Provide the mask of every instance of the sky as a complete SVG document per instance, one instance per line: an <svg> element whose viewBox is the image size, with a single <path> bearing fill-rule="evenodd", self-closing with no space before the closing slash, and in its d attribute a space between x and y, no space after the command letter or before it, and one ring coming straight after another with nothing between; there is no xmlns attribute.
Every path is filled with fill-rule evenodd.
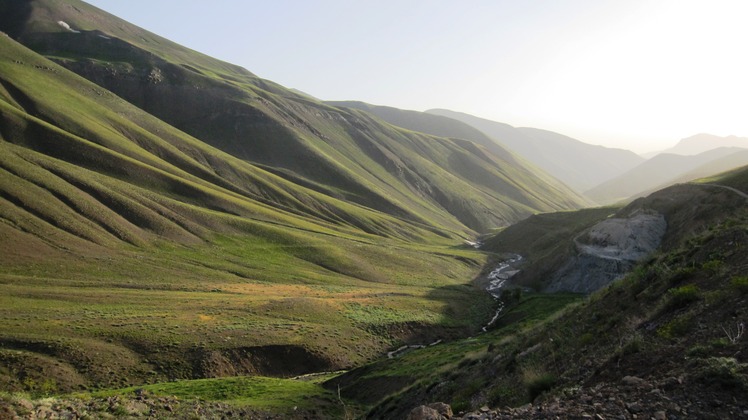
<svg viewBox="0 0 748 420"><path fill-rule="evenodd" d="M550 129L592 144L623 148L642 153L669 148L682 139L699 133L748 136L748 1L740 0L266 0L86 0L92 4L159 35L206 54L244 67L257 75L324 100L358 100L374 104L421 111L442 107L513 125Z"/></svg>

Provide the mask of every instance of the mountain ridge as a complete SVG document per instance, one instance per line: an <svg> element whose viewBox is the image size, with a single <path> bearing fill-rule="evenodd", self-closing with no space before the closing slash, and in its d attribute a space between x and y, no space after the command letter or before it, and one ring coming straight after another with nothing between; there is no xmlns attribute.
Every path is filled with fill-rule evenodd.
<svg viewBox="0 0 748 420"><path fill-rule="evenodd" d="M657 152L658 153L668 153L682 155L696 155L716 148L733 147L748 148L748 138L733 135L727 136L719 136L706 133L701 133L682 139L673 147Z"/></svg>

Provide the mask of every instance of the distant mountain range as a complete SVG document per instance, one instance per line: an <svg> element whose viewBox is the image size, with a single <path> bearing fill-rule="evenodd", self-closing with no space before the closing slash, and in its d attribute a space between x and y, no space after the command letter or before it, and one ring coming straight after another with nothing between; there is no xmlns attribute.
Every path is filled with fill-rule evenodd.
<svg viewBox="0 0 748 420"><path fill-rule="evenodd" d="M550 131L533 128L520 128L462 113L441 109L433 109L425 112L432 114L444 116L464 122L481 131L499 143L568 185L577 191L585 191L599 184L615 177L643 162L645 159L628 150L610 148L588 144L564 135Z"/></svg>
<svg viewBox="0 0 748 420"><path fill-rule="evenodd" d="M748 164L748 150L740 148L728 148L724 147L710 150L694 155L683 155L668 153L659 154L617 177L601 184L585 192L585 195L600 203L612 203L645 195L673 184L690 181L722 172Z"/></svg>
<svg viewBox="0 0 748 420"><path fill-rule="evenodd" d="M502 145L583 194L587 198L599 204L608 204L641 196L680 182L685 182L719 173L748 164L748 138L732 136L722 137L706 134L700 134L682 140L674 147L647 159L626 150L590 145L555 132L533 128L516 128L506 124L479 118L466 114L440 109L427 111L427 113L450 118L463 122L489 136L493 141ZM386 120L391 112L379 115Z"/></svg>
<svg viewBox="0 0 748 420"><path fill-rule="evenodd" d="M718 148L748 148L748 137L729 136L723 137L702 133L681 140L673 147L649 155L663 154L665 153L683 155L694 155Z"/></svg>

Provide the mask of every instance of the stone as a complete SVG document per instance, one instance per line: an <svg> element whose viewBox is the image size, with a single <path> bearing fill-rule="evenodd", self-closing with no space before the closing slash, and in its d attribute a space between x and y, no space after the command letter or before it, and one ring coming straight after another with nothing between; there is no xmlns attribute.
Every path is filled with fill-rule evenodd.
<svg viewBox="0 0 748 420"><path fill-rule="evenodd" d="M646 382L642 379L634 376L625 376L622 380L623 383L630 386L640 386Z"/></svg>
<svg viewBox="0 0 748 420"><path fill-rule="evenodd" d="M21 398L16 400L15 403L18 407L22 408L26 412L31 412L34 408L33 404L29 400Z"/></svg>
<svg viewBox="0 0 748 420"><path fill-rule="evenodd" d="M643 409L643 408L639 402L633 402L625 405L627 406L626 407L629 412L634 413L638 413L644 410Z"/></svg>
<svg viewBox="0 0 748 420"><path fill-rule="evenodd" d="M654 414L654 416L655 420L667 420L667 413L664 411L656 411Z"/></svg>
<svg viewBox="0 0 748 420"><path fill-rule="evenodd" d="M441 402L435 402L437 403L428 404L428 406L426 406L435 410L444 417L448 419L452 419L453 413L451 406L445 403Z"/></svg>
<svg viewBox="0 0 748 420"><path fill-rule="evenodd" d="M141 416L146 415L150 413L150 407L145 403L138 401L130 401L125 404L125 409L129 415L137 416Z"/></svg>
<svg viewBox="0 0 748 420"><path fill-rule="evenodd" d="M445 420L445 417L441 415L438 411L424 405L414 408L408 415L407 420Z"/></svg>

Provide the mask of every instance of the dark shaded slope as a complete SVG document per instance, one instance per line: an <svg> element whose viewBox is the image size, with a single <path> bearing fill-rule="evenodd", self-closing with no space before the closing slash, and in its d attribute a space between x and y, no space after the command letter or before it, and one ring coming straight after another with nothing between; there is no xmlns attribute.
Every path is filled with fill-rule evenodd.
<svg viewBox="0 0 748 420"><path fill-rule="evenodd" d="M711 185L684 185L667 188L636 202L621 212L635 212L645 208L663 213L668 221L668 231L659 251L619 281L541 322L528 322L527 317L538 310L533 303L540 299L537 295L520 299L497 324L496 330L462 342L420 350L396 360L384 361L350 372L330 383L341 388L344 394L364 401L373 394L378 401L367 415L372 418L394 418L406 416L416 406L441 401L451 405L455 413L481 409L481 413L465 413L456 418L571 418L593 416L654 417L743 418L748 407L743 397L748 389L747 339L739 333L748 319L746 282L748 230L748 198L725 187L746 189L745 170L713 179ZM360 394L362 387L377 383L385 392ZM558 216L560 223L569 224L569 217Z"/></svg>

